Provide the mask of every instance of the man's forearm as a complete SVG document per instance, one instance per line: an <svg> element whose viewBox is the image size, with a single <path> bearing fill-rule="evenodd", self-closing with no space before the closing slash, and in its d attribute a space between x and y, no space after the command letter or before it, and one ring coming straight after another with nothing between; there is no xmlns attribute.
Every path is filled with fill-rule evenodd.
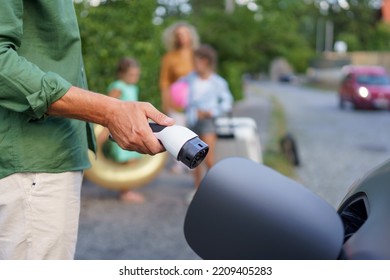
<svg viewBox="0 0 390 280"><path fill-rule="evenodd" d="M99 124L107 127L108 115L114 112L113 106L119 101L114 98L75 87L71 87L67 93L61 98L49 106L47 113L48 115L59 116L81 120Z"/></svg>
<svg viewBox="0 0 390 280"><path fill-rule="evenodd" d="M148 120L150 119L161 125L174 125L174 120L161 113L152 104L145 102L127 102L114 98L75 87L71 87L67 93L59 99L50 105L47 111L47 115L59 116L91 122L102 125L108 128L115 141L124 149L137 151L142 153L155 154L164 150L160 143L154 135L148 124Z"/></svg>

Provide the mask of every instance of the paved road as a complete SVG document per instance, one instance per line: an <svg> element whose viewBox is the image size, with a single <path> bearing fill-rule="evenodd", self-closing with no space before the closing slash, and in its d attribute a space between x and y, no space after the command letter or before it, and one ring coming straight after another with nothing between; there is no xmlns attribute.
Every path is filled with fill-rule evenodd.
<svg viewBox="0 0 390 280"><path fill-rule="evenodd" d="M130 204L119 201L116 192L110 191L95 185L88 181L84 181L82 192L82 204L80 222L79 238L76 253L76 259L123 259L132 260L139 259L143 260L164 259L197 259L197 255L189 248L185 241L182 229L187 206L186 201L186 196L192 189L192 178L187 175L172 175L164 170L157 179L140 190L145 196L147 201L142 204Z"/></svg>
<svg viewBox="0 0 390 280"><path fill-rule="evenodd" d="M289 130L297 139L299 150L303 165L296 170L302 183L336 207L344 196L350 185L374 167L382 163L390 158L390 113L386 111L356 111L349 109L343 111L338 108L337 96L335 92L325 91L286 85L267 83L258 84L263 94L276 96L283 105L287 116Z"/></svg>
<svg viewBox="0 0 390 280"><path fill-rule="evenodd" d="M146 260L173 260L200 259L186 243L183 232L183 225L187 207L187 196L193 189L193 182L191 174L174 175L165 170L152 182L139 190L146 196L146 202L140 205L128 204L118 201L116 192L110 191L85 180L82 190L82 199L79 236L75 259L122 259L133 260L137 259ZM253 117L256 121L262 141L266 142L267 119L270 108L268 98L262 97L254 90L247 94L247 98L235 106L233 115Z"/></svg>
<svg viewBox="0 0 390 280"><path fill-rule="evenodd" d="M354 111L349 109L344 111L338 109L335 93L292 86L260 82L247 87L245 101L235 105L235 115L252 117L257 121L263 147L267 141L268 119L270 108L270 96L275 96L283 105L287 115L289 130L296 137L299 147L299 152L303 165L297 169L299 181L336 207L345 194L348 187L358 178L374 167L390 157L390 113L385 111ZM183 234L183 224L187 206L186 197L193 188L192 177L188 174L174 175L164 170L157 179L140 190L148 200L142 205L125 204L117 200L117 194L86 181L83 186L79 238L75 259L151 259L198 259L197 255L188 247Z"/></svg>

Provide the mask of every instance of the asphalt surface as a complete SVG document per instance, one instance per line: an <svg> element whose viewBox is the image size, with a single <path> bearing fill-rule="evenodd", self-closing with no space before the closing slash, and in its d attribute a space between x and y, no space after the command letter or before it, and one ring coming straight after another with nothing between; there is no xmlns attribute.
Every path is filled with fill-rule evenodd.
<svg viewBox="0 0 390 280"><path fill-rule="evenodd" d="M336 208L344 197L352 184L371 170L386 161L390 158L390 112L385 110L354 111L351 107L344 110L339 109L337 95L335 91L320 90L285 84L260 83L258 85L266 96L275 96L282 104L286 114L289 131L296 139L302 164L296 171L300 182L327 201Z"/></svg>
<svg viewBox="0 0 390 280"><path fill-rule="evenodd" d="M336 208L352 184L376 166L390 158L390 113L386 111L355 111L351 109L342 110L338 108L337 96L335 92L305 88L288 84L278 84L266 82L247 83L245 100L235 105L234 115L250 117L256 121L262 146L266 145L268 134L268 122L271 109L271 96L276 97L283 106L286 114L289 132L295 137L302 165L296 169L297 181L327 201ZM83 185L79 237L75 259L180 260L200 259L184 240L183 225L188 204L187 196L193 189L193 182L190 174L173 175L166 168L154 181L139 190L146 196L146 203L138 205L119 202L117 193L95 185L86 180Z"/></svg>
<svg viewBox="0 0 390 280"><path fill-rule="evenodd" d="M144 204L132 204L121 202L118 198L118 193L98 186L87 180L83 182L82 193L80 223L78 242L75 259L106 260L188 260L199 259L186 242L184 237L183 228L186 211L188 207L188 196L194 188L192 176L187 173L178 175L170 173L167 167L154 181L138 190L145 196L146 200ZM256 121L262 145L267 141L268 116L271 109L268 97L259 95L259 87L247 87L245 100L236 104L232 115L250 117Z"/></svg>

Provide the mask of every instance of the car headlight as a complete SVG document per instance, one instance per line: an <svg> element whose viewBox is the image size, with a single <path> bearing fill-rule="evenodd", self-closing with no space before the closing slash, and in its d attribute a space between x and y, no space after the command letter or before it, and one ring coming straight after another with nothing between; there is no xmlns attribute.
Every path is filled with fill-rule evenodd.
<svg viewBox="0 0 390 280"><path fill-rule="evenodd" d="M359 97L360 95L363 98L368 98L370 94L368 89L365 87L360 87L358 90Z"/></svg>

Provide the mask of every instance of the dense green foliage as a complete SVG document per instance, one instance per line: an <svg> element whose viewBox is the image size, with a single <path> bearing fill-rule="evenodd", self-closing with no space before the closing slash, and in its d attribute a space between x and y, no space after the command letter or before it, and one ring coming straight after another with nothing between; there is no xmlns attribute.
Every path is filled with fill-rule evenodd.
<svg viewBox="0 0 390 280"><path fill-rule="evenodd" d="M79 22L80 30L83 42L83 51L89 86L91 90L103 93L106 93L108 84L116 79L116 66L120 58L126 56L135 58L140 62L142 72L139 84L140 88L140 100L147 100L159 108L160 102L160 96L158 86L158 82L160 62L163 51L160 35L160 29L153 25L151 18L156 6L156 0L144 0L140 1L124 0L112 2L96 7L91 7L80 4L76 6L79 17Z"/></svg>
<svg viewBox="0 0 390 280"><path fill-rule="evenodd" d="M160 61L164 51L161 40L161 34L165 27L178 20L187 20L197 27L202 42L212 45L219 53L219 63L218 72L228 80L231 89L236 99L242 98L241 79L243 73L267 73L271 61L278 57L285 57L297 72L304 72L308 66L310 59L316 56L318 48L319 23L327 21L334 22L334 40L347 41L349 50L390 50L390 26L378 21L378 10L370 7L371 0L349 1L349 9L343 9L337 5L338 1L328 1L334 4L325 10L321 9L318 0L252 0L259 8L250 10L247 6L236 5L233 11L225 12L225 0L190 0L191 10L187 13L167 6L160 25L153 24L153 17L157 7L164 7L168 1L146 0L108 0L97 7L91 7L85 4L76 4L84 47L84 54L90 89L104 93L108 84L115 79L116 62L123 56L132 56L139 60L142 67L142 75L140 83L141 99L152 102L155 106L160 107L160 96L158 88Z"/></svg>
<svg viewBox="0 0 390 280"><path fill-rule="evenodd" d="M306 70L309 60L313 56L313 52L304 36L299 31L300 26L299 17L307 6L300 0L293 0L285 1L285 5L280 8L279 1L263 0L261 4L261 10L251 11L245 6L236 6L232 13L226 13L223 9L204 6L195 6L196 13L190 18L198 28L203 42L211 44L218 50L220 57L220 73L228 79L235 98L239 98L241 93L240 80L243 72L259 73L260 72L267 73L271 61L277 57L284 57L294 65L295 70L301 72Z"/></svg>
<svg viewBox="0 0 390 280"><path fill-rule="evenodd" d="M369 0L350 1L346 1L348 4L348 9L343 9L337 5L337 1L331 1L335 3L326 11L322 11L318 9L313 10L313 15L319 20L325 20L332 21L334 26L334 40L341 40L347 43L349 51L360 51L364 50L373 51L390 51L390 26L381 22L381 10L372 6L375 1Z"/></svg>

